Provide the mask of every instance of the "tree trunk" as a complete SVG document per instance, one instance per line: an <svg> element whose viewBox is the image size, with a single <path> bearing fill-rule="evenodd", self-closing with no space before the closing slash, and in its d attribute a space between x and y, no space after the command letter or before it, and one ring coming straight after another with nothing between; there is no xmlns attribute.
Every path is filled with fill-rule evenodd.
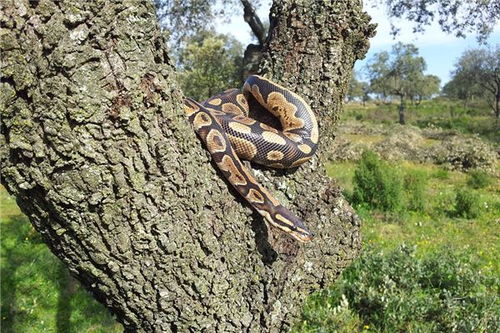
<svg viewBox="0 0 500 333"><path fill-rule="evenodd" d="M500 87L499 85L498 90L495 96L495 115L497 120L497 122L499 118L500 120Z"/></svg>
<svg viewBox="0 0 500 333"><path fill-rule="evenodd" d="M319 119L321 139L319 157L322 165L329 157L329 151L334 137L333 133L335 124L339 118L343 99L347 93L354 63L358 59L364 58L369 46L368 38L374 36L375 26L369 23L370 18L362 9L362 0L325 1L313 0L274 1L270 15L270 37L265 47L261 72L292 88L308 101Z"/></svg>
<svg viewBox="0 0 500 333"><path fill-rule="evenodd" d="M404 125L405 125L405 108L403 95L400 95L400 104L398 109L399 115L399 124Z"/></svg>
<svg viewBox="0 0 500 333"><path fill-rule="evenodd" d="M127 331L142 332L212 331L217 332L276 332L289 329L300 313L304 299L310 292L331 284L343 269L358 253L360 247L359 220L334 184L326 177L323 166L333 137L330 129L338 117L354 61L364 55L373 29L367 16L361 12L361 1L277 1L273 8L273 34L267 46L263 72L294 88L310 102L319 116L322 136L319 157L296 171L259 173L259 179L274 191L283 203L304 219L317 238L303 246L283 234L267 228L260 216L252 211L221 177L184 117L180 93L156 20L153 3L132 0L123 2L46 1L34 2L12 0L5 2L1 17L2 31L1 128L0 145L1 181L55 254L66 264L73 275L116 315Z"/></svg>

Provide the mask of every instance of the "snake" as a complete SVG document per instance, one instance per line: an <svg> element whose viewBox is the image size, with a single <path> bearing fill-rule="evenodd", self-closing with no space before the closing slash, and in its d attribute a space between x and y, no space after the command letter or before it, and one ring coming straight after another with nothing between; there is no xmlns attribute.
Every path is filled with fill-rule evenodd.
<svg viewBox="0 0 500 333"><path fill-rule="evenodd" d="M303 244L312 240L313 234L301 219L284 206L264 187L257 181L248 168L244 166L242 159L268 167L283 169L297 167L311 159L317 150L318 136L318 123L310 106L299 95L268 79L257 75L251 75L245 81L242 89L230 89L211 97L200 103L188 97L184 97L184 111L194 130L206 147L213 160L224 176L243 198L273 227L284 232Z"/></svg>

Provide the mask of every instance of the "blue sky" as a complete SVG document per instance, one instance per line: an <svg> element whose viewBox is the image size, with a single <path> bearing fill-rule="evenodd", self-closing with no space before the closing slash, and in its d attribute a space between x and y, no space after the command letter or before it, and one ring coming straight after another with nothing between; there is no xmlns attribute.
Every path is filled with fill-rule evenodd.
<svg viewBox="0 0 500 333"><path fill-rule="evenodd" d="M426 74L433 74L441 77L441 86L450 79L450 73L456 61L465 50L479 47L475 35L471 35L466 38L458 38L440 31L439 25L435 24L428 27L424 33L413 34L412 29L412 25L403 21L395 21L396 25L402 30L395 40L390 34L390 24L385 13L383 8L372 8L369 6L365 6L365 10L370 14L373 22L378 24L377 31L377 35L371 39L371 47L364 60L358 61L355 65L356 70L362 69L366 63L375 53L386 50L390 51L392 45L399 41L406 43L413 43L418 47L420 55L423 56L427 64L427 69ZM241 16L235 16L228 23L218 22L217 29L219 32L232 34L245 45L251 42L251 32L249 27L243 20ZM492 45L500 44L500 23L499 21L487 42ZM262 19L268 16L269 6L264 4L259 8L258 13Z"/></svg>

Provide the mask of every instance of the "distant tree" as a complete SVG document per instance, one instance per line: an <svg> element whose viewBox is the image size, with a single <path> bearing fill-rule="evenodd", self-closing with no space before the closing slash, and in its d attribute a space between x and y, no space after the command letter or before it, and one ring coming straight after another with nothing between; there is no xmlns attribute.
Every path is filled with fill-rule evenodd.
<svg viewBox="0 0 500 333"><path fill-rule="evenodd" d="M479 85L475 81L465 77L462 73L455 73L455 71L451 73L454 75L451 80L446 83L443 87L442 91L443 95L451 99L457 99L462 101L465 108L468 104L474 97L482 97L484 93Z"/></svg>
<svg viewBox="0 0 500 333"><path fill-rule="evenodd" d="M424 75L416 80L414 84L414 92L411 98L415 101L418 106L422 100L431 98L435 94L439 93L440 89L440 83L441 81L439 77L435 75Z"/></svg>
<svg viewBox="0 0 500 333"><path fill-rule="evenodd" d="M217 22L222 22L227 21L235 15L242 14L243 21L247 23L256 43L247 45L243 55L245 69L242 73L243 78L249 74L256 73L261 60L264 43L268 37L269 23L261 20L257 14L256 10L261 4L262 0L154 0L160 24L169 37L171 46L175 48L184 48L192 37L208 30L213 30Z"/></svg>
<svg viewBox="0 0 500 333"><path fill-rule="evenodd" d="M217 34L213 32L202 31L191 37L188 41L186 47L182 48L175 54L178 70L179 80L182 89L186 95L195 99L201 101L217 93L232 87L240 87L242 84L241 80L242 60L242 45L234 38L230 36L221 34Z"/></svg>
<svg viewBox="0 0 500 333"><path fill-rule="evenodd" d="M369 95L370 91L369 84L366 82L358 80L359 74L353 71L351 80L349 85L349 89L347 95L347 100L350 101L359 100L363 102L363 104L370 99Z"/></svg>
<svg viewBox="0 0 500 333"><path fill-rule="evenodd" d="M375 54L369 62L366 68L365 72L368 77L369 81L369 86L372 93L376 94L379 98L384 100L391 95L390 92L390 86L388 81L386 78L390 70L389 67L389 62L390 56L387 51L382 51L382 52Z"/></svg>
<svg viewBox="0 0 500 333"><path fill-rule="evenodd" d="M476 33L478 41L485 42L493 30L494 26L500 19L500 2L497 0L466 1L458 0L370 0L373 4L386 6L389 17L412 22L415 24L413 28L413 32L423 32L435 19L439 23L441 30L447 33L453 34L458 37L464 37L470 33ZM392 34L397 35L400 29L391 21Z"/></svg>
<svg viewBox="0 0 500 333"><path fill-rule="evenodd" d="M451 81L447 83L444 89L445 93L450 96L459 98L465 101L469 100L473 96L483 97L488 100L492 108L497 119L500 117L500 44L497 44L495 48L466 50L458 60L452 73L452 77Z"/></svg>
<svg viewBox="0 0 500 333"><path fill-rule="evenodd" d="M410 98L418 94L423 95L423 92L416 89L424 87L417 83L425 79L423 72L426 68L426 64L424 59L418 55L418 49L412 44L404 44L400 42L394 45L390 54L385 51L375 54L372 60L368 64L366 68L367 75L370 79L370 86L373 92L377 93L385 97L391 95L400 98L399 119L400 124L405 124L405 101Z"/></svg>

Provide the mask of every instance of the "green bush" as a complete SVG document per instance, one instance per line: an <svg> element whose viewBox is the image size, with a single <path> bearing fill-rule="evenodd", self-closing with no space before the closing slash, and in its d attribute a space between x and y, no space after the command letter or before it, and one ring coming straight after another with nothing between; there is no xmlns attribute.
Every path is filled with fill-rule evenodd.
<svg viewBox="0 0 500 333"><path fill-rule="evenodd" d="M382 161L372 151L365 151L356 169L353 181L354 187L352 197L353 203L360 205L366 205L372 208L380 209L386 211L396 211L401 207L402 201L402 183L395 169L389 167L387 163Z"/></svg>
<svg viewBox="0 0 500 333"><path fill-rule="evenodd" d="M358 332L364 329L374 332L496 332L500 330L498 295L496 287L499 283L498 278L485 276L472 264L468 258L460 257L448 250L442 249L434 254L423 259L416 257L414 247L403 246L385 255L374 251L368 251L351 265L342 275L338 283L328 291L313 297L312 302L322 305L322 308L337 309L337 311L315 312L306 307L302 319L301 332L319 332L326 322L338 323L342 320L349 325L358 322L358 327L349 332ZM347 330L324 330L324 332L346 331Z"/></svg>
<svg viewBox="0 0 500 333"><path fill-rule="evenodd" d="M479 216L480 208L479 196L470 190L466 189L461 189L456 193L455 202L455 214L458 216L470 219L475 218Z"/></svg>
<svg viewBox="0 0 500 333"><path fill-rule="evenodd" d="M425 172L417 170L413 170L408 172L405 176L404 181L404 186L407 198L407 207L409 210L422 212L425 208L425 191L427 184L427 176Z"/></svg>
<svg viewBox="0 0 500 333"><path fill-rule="evenodd" d="M492 182L491 178L486 172L478 170L474 170L469 173L467 181L467 185L472 188L477 189L485 188L485 187L489 186Z"/></svg>
<svg viewBox="0 0 500 333"><path fill-rule="evenodd" d="M363 114L361 113L355 113L355 114L354 118L358 121L362 120L363 118Z"/></svg>
<svg viewBox="0 0 500 333"><path fill-rule="evenodd" d="M320 293L311 296L307 301L303 309L303 320L292 329L292 333L309 333L324 332L347 333L357 332L359 327L361 327L363 322L356 313L349 308L349 303L345 296L341 294L341 298L336 306L332 306L330 301Z"/></svg>
<svg viewBox="0 0 500 333"><path fill-rule="evenodd" d="M449 171L445 169L439 168L432 176L437 179L448 179L449 177Z"/></svg>

